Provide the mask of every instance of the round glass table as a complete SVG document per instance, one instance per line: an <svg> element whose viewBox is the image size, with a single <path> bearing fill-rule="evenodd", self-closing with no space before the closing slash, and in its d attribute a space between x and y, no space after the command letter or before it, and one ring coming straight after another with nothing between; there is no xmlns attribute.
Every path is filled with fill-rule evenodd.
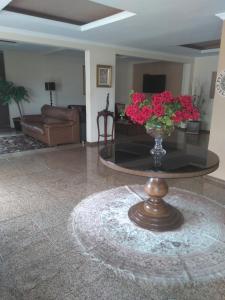
<svg viewBox="0 0 225 300"><path fill-rule="evenodd" d="M138 203L131 207L128 212L130 220L140 227L150 230L157 231L166 231L178 228L183 222L183 217L180 211L163 200L168 192L168 186L166 182L166 178L189 178L206 175L216 170L219 165L219 159L217 155L209 150L195 145L186 144L178 145L180 144L164 143L164 147L167 152L165 156L154 156L149 152L152 147L151 143L143 142L130 142L126 143L111 144L106 146L100 150L100 159L102 163L108 167L120 172L140 176L149 177L144 187L145 192L149 195L149 199Z"/></svg>

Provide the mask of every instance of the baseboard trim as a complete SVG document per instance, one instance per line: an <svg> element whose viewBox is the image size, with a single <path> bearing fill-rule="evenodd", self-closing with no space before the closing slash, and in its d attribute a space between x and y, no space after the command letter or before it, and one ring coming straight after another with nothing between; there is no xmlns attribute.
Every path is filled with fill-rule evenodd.
<svg viewBox="0 0 225 300"><path fill-rule="evenodd" d="M99 141L101 142L87 142L85 143L87 147L88 146L92 147L96 146L100 146L105 145L104 141ZM114 142L108 141L106 145L113 144L114 144Z"/></svg>
<svg viewBox="0 0 225 300"><path fill-rule="evenodd" d="M186 132L188 134L197 134L195 135L202 134L210 134L210 130L200 130L198 133L188 132L186 128L183 128L177 127L175 128L181 131Z"/></svg>
<svg viewBox="0 0 225 300"><path fill-rule="evenodd" d="M98 142L85 142L85 145L90 147L94 147L98 145ZM99 144L100 144L100 143L99 142Z"/></svg>
<svg viewBox="0 0 225 300"><path fill-rule="evenodd" d="M210 175L208 175L204 176L205 179L211 182L216 183L216 184L221 186L225 188L225 180L219 179L214 177Z"/></svg>
<svg viewBox="0 0 225 300"><path fill-rule="evenodd" d="M200 133L205 133L210 134L210 130L200 130Z"/></svg>

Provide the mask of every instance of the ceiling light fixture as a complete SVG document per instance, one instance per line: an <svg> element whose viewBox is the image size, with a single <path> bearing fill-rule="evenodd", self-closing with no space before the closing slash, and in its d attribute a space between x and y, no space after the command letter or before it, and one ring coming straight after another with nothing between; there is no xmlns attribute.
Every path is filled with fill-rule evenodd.
<svg viewBox="0 0 225 300"><path fill-rule="evenodd" d="M137 14L127 11L123 11L121 12L120 12L111 16L103 18L102 19L91 22L84 25L80 26L80 30L82 31L86 31L91 29L103 26L107 24L108 24L122 20L133 16Z"/></svg>

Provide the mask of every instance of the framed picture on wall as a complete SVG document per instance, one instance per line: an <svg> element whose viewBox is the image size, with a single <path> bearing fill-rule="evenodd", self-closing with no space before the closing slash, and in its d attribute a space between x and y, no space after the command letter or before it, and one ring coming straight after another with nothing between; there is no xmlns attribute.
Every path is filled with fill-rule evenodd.
<svg viewBox="0 0 225 300"><path fill-rule="evenodd" d="M111 87L112 85L112 66L106 65L97 65L97 87Z"/></svg>

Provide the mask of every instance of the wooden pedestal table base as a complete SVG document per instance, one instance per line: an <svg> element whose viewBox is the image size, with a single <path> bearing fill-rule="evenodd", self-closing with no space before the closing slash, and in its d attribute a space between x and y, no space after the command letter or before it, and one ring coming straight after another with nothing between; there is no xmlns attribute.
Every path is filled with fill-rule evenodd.
<svg viewBox="0 0 225 300"><path fill-rule="evenodd" d="M183 215L174 207L164 201L163 198L168 192L168 186L165 180L161 178L149 178L144 188L145 192L151 197L148 200L140 202L130 208L128 212L128 215L131 221L135 223L138 226L149 230L156 231L166 231L175 229L181 226L183 222Z"/></svg>

